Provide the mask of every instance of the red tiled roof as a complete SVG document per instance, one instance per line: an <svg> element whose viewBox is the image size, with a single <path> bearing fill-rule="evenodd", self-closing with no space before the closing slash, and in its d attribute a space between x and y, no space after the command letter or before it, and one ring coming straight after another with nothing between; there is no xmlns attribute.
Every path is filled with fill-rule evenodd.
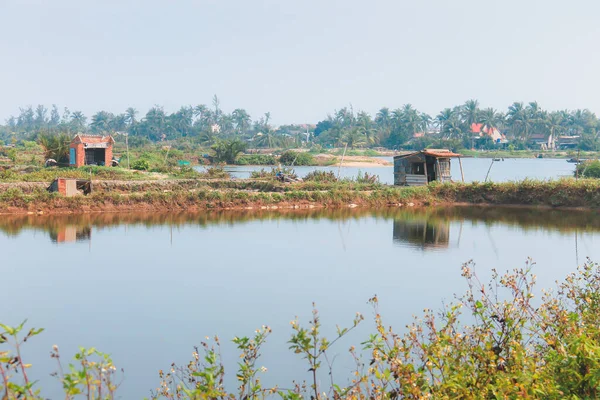
<svg viewBox="0 0 600 400"><path fill-rule="evenodd" d="M447 149L427 149L423 150L423 153L429 156L438 157L442 158L443 157L461 157L461 155L457 153L454 153Z"/></svg>
<svg viewBox="0 0 600 400"><path fill-rule="evenodd" d="M106 136L86 135L85 135L80 134L76 135L72 142L75 143L95 143L93 144L102 143L114 143L114 139L110 136Z"/></svg>
<svg viewBox="0 0 600 400"><path fill-rule="evenodd" d="M483 125L482 123L472 123L471 126L471 132L474 133L479 133L482 131Z"/></svg>
<svg viewBox="0 0 600 400"><path fill-rule="evenodd" d="M423 154L429 156L440 158L462 157L463 156L457 153L454 153L447 149L425 149L425 150L408 153L395 156L394 159L399 158L397 159L404 158L414 156L419 154Z"/></svg>

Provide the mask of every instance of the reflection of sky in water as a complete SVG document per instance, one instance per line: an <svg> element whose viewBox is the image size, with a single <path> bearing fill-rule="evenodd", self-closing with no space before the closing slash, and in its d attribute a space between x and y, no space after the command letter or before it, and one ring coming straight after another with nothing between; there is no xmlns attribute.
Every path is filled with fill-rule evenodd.
<svg viewBox="0 0 600 400"><path fill-rule="evenodd" d="M140 398L158 383L157 371L175 361L183 363L189 360L192 349L206 335L219 334L225 343L223 355L231 373L237 359L233 347L226 341L236 335L250 334L263 323L275 329L264 351L261 364L270 368L264 383L288 383L306 372L304 364L286 348L290 332L289 321L297 315L304 321L309 317L313 300L321 312L325 332L332 333L335 325L349 323L357 310L367 316L366 325L335 349L342 355L336 365L335 375L346 377L351 364L344 358L349 344L359 345L372 326L367 300L377 293L385 321L399 330L424 308L437 308L466 289L460 275L461 263L475 259L483 279L488 278L490 268L504 269L523 266L527 257L534 257L540 287L549 287L575 268L577 255L580 262L587 256L598 259L598 231L578 232L578 255L575 251L575 231L563 233L551 228L522 228L497 222L487 224L479 221L412 218L411 224L426 223L438 230L437 236L424 229L426 238L448 242L432 251L397 236L406 220L371 216L360 218L335 221L324 219L297 221L287 220L253 220L238 224L186 225L171 229L168 225L93 227L93 240L64 245L51 241L48 233L29 228L11 236L0 233L1 273L4 298L0 311L2 322L14 324L27 317L31 326L45 327L47 331L25 346L26 355L35 366L32 373L38 373L44 387L53 388L47 375L55 367L48 356L52 344L58 344L68 357L79 346L94 346L113 354L117 364L125 368L126 378L121 393L122 398ZM57 393L49 390L45 396L56 397Z"/></svg>

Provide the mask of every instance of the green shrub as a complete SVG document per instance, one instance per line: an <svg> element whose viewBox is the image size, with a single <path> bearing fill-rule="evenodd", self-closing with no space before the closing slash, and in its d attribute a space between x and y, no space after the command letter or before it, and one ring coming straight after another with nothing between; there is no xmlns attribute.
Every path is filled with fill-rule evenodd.
<svg viewBox="0 0 600 400"><path fill-rule="evenodd" d="M291 166L306 166L315 165L315 160L312 154L305 152L297 152L289 150L280 155L279 161L282 165Z"/></svg>
<svg viewBox="0 0 600 400"><path fill-rule="evenodd" d="M16 148L10 148L7 152L7 156L11 161L12 163L16 163L17 156L17 152Z"/></svg>
<svg viewBox="0 0 600 400"><path fill-rule="evenodd" d="M64 133L59 134L40 134L38 137L38 141L44 152L45 159L53 159L60 163L68 163L69 159L69 151L71 139L70 135Z"/></svg>
<svg viewBox="0 0 600 400"><path fill-rule="evenodd" d="M214 166L210 167L208 167L205 171L201 172L198 173L198 177L204 179L228 179L231 177L230 173L224 170L223 166Z"/></svg>
<svg viewBox="0 0 600 400"><path fill-rule="evenodd" d="M328 183L337 182L337 178L334 172L330 171L324 171L316 170L309 173L304 177L303 181L308 181Z"/></svg>
<svg viewBox="0 0 600 400"><path fill-rule="evenodd" d="M142 170L146 171L149 170L150 166L150 165L147 159L143 158L140 158L132 163L131 168L135 170Z"/></svg>
<svg viewBox="0 0 600 400"><path fill-rule="evenodd" d="M218 163L234 164L238 155L246 149L246 144L237 138L232 140L219 140L210 148L213 152L213 162Z"/></svg>
<svg viewBox="0 0 600 400"><path fill-rule="evenodd" d="M592 161L586 161L582 163L577 165L576 170L576 174L579 174L580 177L591 178L600 178L600 160L594 160Z"/></svg>
<svg viewBox="0 0 600 400"><path fill-rule="evenodd" d="M235 164L240 165L275 165L277 161L273 155L255 154L247 154L239 156L235 161Z"/></svg>
<svg viewBox="0 0 600 400"><path fill-rule="evenodd" d="M368 172L362 173L362 171L359 171L356 180L357 183L370 184L374 184L379 183L379 176L374 174L369 174Z"/></svg>
<svg viewBox="0 0 600 400"><path fill-rule="evenodd" d="M295 172L292 168L287 168L271 168L271 170L267 170L263 168L258 171L251 171L251 179L276 179L277 172L280 172L285 175L296 180L297 176Z"/></svg>

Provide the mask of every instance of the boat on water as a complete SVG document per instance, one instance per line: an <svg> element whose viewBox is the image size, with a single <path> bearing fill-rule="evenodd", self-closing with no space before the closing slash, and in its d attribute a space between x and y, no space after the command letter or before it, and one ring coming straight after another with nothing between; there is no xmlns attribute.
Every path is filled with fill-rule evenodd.
<svg viewBox="0 0 600 400"><path fill-rule="evenodd" d="M570 159L565 160L570 163L574 163L579 164L587 160L583 159L570 158Z"/></svg>

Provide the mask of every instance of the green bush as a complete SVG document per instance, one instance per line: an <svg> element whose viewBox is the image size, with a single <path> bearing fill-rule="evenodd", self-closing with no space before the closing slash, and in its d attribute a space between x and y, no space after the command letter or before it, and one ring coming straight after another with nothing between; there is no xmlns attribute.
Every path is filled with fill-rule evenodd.
<svg viewBox="0 0 600 400"><path fill-rule="evenodd" d="M246 144L237 138L232 140L218 140L211 148L214 154L212 155L213 162L218 163L234 164L239 154L246 149Z"/></svg>
<svg viewBox="0 0 600 400"><path fill-rule="evenodd" d="M205 171L201 172L198 173L198 177L204 179L228 179L232 176L228 172L224 170L223 166L214 166L210 167L208 167Z"/></svg>
<svg viewBox="0 0 600 400"><path fill-rule="evenodd" d="M306 166L315 165L315 160L312 154L305 152L297 152L289 150L280 155L279 161L282 165L291 166Z"/></svg>
<svg viewBox="0 0 600 400"><path fill-rule="evenodd" d="M240 165L275 165L277 161L273 155L255 154L245 154L240 156L235 160L235 164Z"/></svg>
<svg viewBox="0 0 600 400"><path fill-rule="evenodd" d="M595 160L593 161L587 161L577 165L576 169L576 173L581 177L590 178L600 178L600 160Z"/></svg>
<svg viewBox="0 0 600 400"><path fill-rule="evenodd" d="M359 171L356 180L357 183L370 184L374 184L379 183L379 176L374 174L369 174L368 172L362 173L362 171Z"/></svg>
<svg viewBox="0 0 600 400"><path fill-rule="evenodd" d="M330 171L324 171L316 170L309 173L304 177L303 181L308 181L328 183L337 182L337 178L334 172Z"/></svg>
<svg viewBox="0 0 600 400"><path fill-rule="evenodd" d="M150 165L147 159L143 158L140 158L132 163L131 168L135 170L142 170L146 171L149 170L150 166Z"/></svg>
<svg viewBox="0 0 600 400"><path fill-rule="evenodd" d="M268 179L272 180L276 179L276 174L279 172L293 179L298 178L293 168L287 168L271 168L271 170L267 170L263 168L258 171L251 171L251 179Z"/></svg>

